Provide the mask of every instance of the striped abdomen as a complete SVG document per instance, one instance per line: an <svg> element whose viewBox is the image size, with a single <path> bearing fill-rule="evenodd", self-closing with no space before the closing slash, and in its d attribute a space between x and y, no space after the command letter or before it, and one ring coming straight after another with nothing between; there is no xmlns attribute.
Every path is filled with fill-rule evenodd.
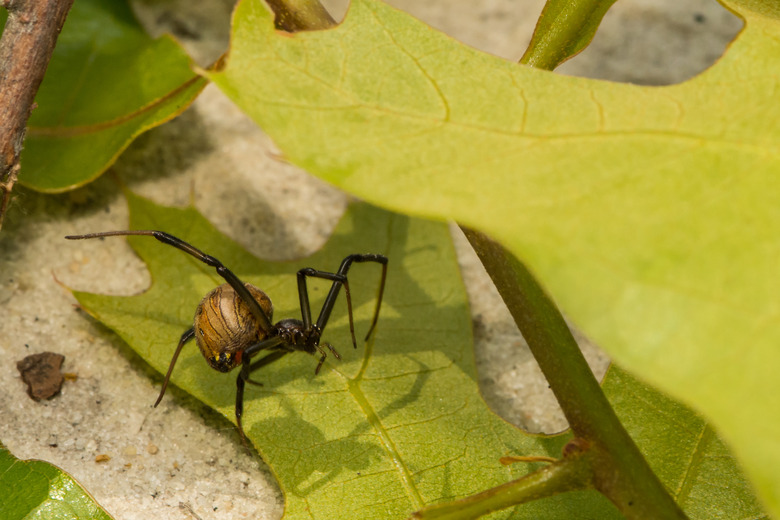
<svg viewBox="0 0 780 520"><path fill-rule="evenodd" d="M196 341L203 355L211 367L222 372L227 372L241 363L241 355L246 348L267 337L267 333L258 324L247 305L228 284L223 284L208 293L197 307L194 320L194 326ZM258 288L247 283L246 287L263 309L270 321L273 313L272 303L266 294Z"/></svg>

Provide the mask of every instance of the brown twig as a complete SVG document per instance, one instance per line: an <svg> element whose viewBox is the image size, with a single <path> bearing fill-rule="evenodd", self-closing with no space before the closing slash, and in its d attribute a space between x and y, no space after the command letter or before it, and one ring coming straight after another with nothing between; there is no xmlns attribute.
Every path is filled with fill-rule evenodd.
<svg viewBox="0 0 780 520"><path fill-rule="evenodd" d="M9 204L11 192L18 177L20 166L20 157L28 119L34 106L34 98L42 81L58 36L73 0L0 0L0 5L8 10L8 16L0 43L0 187L2 194L0 205L0 229Z"/></svg>

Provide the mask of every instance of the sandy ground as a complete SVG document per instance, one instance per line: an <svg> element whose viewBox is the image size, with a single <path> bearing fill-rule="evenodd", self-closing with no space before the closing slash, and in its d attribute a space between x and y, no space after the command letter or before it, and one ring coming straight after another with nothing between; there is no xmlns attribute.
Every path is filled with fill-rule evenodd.
<svg viewBox="0 0 780 520"><path fill-rule="evenodd" d="M197 207L221 230L257 255L271 259L295 258L321 246L346 205L344 194L290 166L274 161L272 142L214 87L208 87L185 115L138 138L104 177L84 188L63 195L45 196L19 188L0 240L0 392L0 438L18 457L45 459L70 472L116 519L280 518L284 503L275 481L261 461L246 456L230 423L174 387L158 409L151 409L162 379L109 331L75 311L73 298L55 279L77 289L127 295L142 291L149 283L148 273L123 240L84 243L68 248L61 237L72 232L126 228L127 208L116 178L136 192L165 204L186 205L193 195ZM559 69L562 73L646 84L666 84L684 80L710 66L741 27L741 22L711 0L623 0L609 13L591 48ZM490 282L458 231L454 231L471 300L481 389L490 406L509 421L533 431L559 431L566 424L543 379ZM516 61L523 52L543 4L542 0L468 2L463 0L405 1L390 2L474 47ZM137 14L152 35L167 31L176 35L200 64L207 65L226 48L231 2L218 0L147 0L133 4ZM28 354L49 350L66 355L64 371L78 373L78 382L67 382L59 398L39 404L28 399L15 363ZM604 371L607 359L594 348L584 348L598 374ZM98 454L109 454L111 461L95 463Z"/></svg>

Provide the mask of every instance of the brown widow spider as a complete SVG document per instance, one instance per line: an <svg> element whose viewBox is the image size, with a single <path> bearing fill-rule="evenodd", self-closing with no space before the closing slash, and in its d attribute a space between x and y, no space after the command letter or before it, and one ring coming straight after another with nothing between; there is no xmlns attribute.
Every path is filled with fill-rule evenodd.
<svg viewBox="0 0 780 520"><path fill-rule="evenodd" d="M177 359L184 344L194 337L201 352L210 366L221 372L228 372L240 364L241 368L236 382L237 386L235 410L237 425L242 441L246 446L246 439L242 425L244 387L246 382L262 385L250 379L251 373L291 352L300 351L321 356L314 372L318 374L327 356L326 348L338 359L342 359L334 347L327 343L320 344L320 339L330 316L341 287L344 287L347 302L350 330L353 346L357 348L354 330L352 306L347 274L352 263L375 262L382 265L382 272L374 315L365 340L370 337L376 325L384 291L388 258L379 254L352 254L344 258L337 272L333 273L307 268L298 271L297 278L302 320L284 319L275 324L271 322L273 311L271 300L262 290L241 280L218 260L187 243L165 232L149 230L113 231L67 236L71 240L113 236L135 235L152 236L162 243L178 248L215 269L226 282L209 292L197 306L193 327L184 332L173 355L155 406L161 402ZM326 279L333 282L316 322L312 321L306 277ZM271 351L267 356L253 362L253 358L262 351Z"/></svg>

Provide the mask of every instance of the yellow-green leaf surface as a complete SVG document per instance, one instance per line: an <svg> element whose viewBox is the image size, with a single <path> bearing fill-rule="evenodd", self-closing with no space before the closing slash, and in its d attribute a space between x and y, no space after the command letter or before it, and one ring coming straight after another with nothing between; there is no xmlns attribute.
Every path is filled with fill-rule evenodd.
<svg viewBox="0 0 780 520"><path fill-rule="evenodd" d="M780 415L778 411L780 352L780 155L780 12L774 0L723 2L746 20L745 28L716 65L687 83L666 87L644 87L562 76L508 62L473 50L375 0L355 0L343 24L331 30L293 34L275 32L269 11L257 0L242 0L234 16L231 53L224 69L209 76L275 140L288 160L373 203L407 213L456 220L492 235L528 264L574 322L627 369L704 412L732 445L766 502L780 515Z"/></svg>
<svg viewBox="0 0 780 520"><path fill-rule="evenodd" d="M107 520L111 518L72 477L55 466L43 461L33 460L20 460L15 457L0 442L0 517L4 520L38 520L61 519L96 520Z"/></svg>
<svg viewBox="0 0 780 520"><path fill-rule="evenodd" d="M505 455L558 455L569 434L550 437L526 434L493 415L480 397L476 381L469 313L447 225L392 214L364 204L352 205L324 249L304 260L277 264L257 259L218 232L194 210L161 207L130 194L131 227L167 230L218 258L242 278L264 289L275 303L274 320L299 316L295 271L306 266L335 270L344 256L356 252L378 252L390 257L387 290L375 338L354 351L350 345L344 301L337 303L324 339L334 344L344 358L340 363L330 358L318 376L314 376L315 357L294 353L252 375L265 386L247 388L244 427L249 437L278 478L287 502L285 518L404 518L424 505L476 493L514 479L539 466L523 464L502 467L498 459ZM615 369L608 376L607 391L659 475L694 519L759 517L760 512L736 466L709 427L689 411ZM153 281L149 291L134 297L113 297L75 293L86 310L120 334L142 357L161 372L165 372L180 334L192 325L194 309L204 294L223 281L214 270L176 249L146 237L134 237L129 241L149 266ZM225 375L209 369L194 344L185 348L172 377L174 383L234 421L235 372ZM498 514L497 518L592 519L621 518L612 505L595 491L566 494ZM349 273L358 335L364 334L372 314L380 269L374 264L356 264ZM313 309L320 308L328 284L311 282ZM713 508L727 515L707 514Z"/></svg>
<svg viewBox="0 0 780 520"><path fill-rule="evenodd" d="M192 102L206 83L190 69L190 59L177 43L167 35L153 40L140 27L125 0L75 0L59 38L45 77L36 97L37 107L30 117L21 160L22 170L19 179L22 184L40 191L57 192L75 188L93 180L106 170L137 135L178 115Z"/></svg>

